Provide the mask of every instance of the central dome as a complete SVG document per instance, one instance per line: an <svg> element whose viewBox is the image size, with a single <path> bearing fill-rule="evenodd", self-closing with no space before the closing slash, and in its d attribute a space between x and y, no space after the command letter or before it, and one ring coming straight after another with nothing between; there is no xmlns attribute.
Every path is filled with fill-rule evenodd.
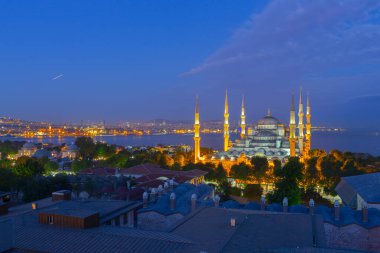
<svg viewBox="0 0 380 253"><path fill-rule="evenodd" d="M280 121L276 118L268 115L258 121L258 125L276 125L280 124Z"/></svg>

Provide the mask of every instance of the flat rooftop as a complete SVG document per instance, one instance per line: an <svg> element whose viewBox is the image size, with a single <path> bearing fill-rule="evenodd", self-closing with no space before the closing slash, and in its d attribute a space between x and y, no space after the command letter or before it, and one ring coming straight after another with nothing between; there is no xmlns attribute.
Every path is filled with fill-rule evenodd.
<svg viewBox="0 0 380 253"><path fill-rule="evenodd" d="M306 214L278 213L232 209L216 208L204 208L192 217L181 224L177 225L172 231L172 233L189 239L197 243L199 250L210 252L251 252L259 249L284 248L313 247L313 233L312 216ZM233 217L236 221L236 227L230 227L230 221Z"/></svg>

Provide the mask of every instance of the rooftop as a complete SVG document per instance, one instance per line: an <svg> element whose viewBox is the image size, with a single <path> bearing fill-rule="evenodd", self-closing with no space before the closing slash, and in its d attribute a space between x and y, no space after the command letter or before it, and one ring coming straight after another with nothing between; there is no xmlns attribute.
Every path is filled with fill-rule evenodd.
<svg viewBox="0 0 380 253"><path fill-rule="evenodd" d="M313 247L312 221L311 216L303 214L284 214L243 210L216 208L215 207L202 209L190 219L173 229L172 233L189 239L197 243L200 250L208 252L251 252L257 249L264 249L280 247L288 248L305 247ZM236 218L236 227L230 227L230 218Z"/></svg>
<svg viewBox="0 0 380 253"><path fill-rule="evenodd" d="M374 173L355 176L345 177L344 176L341 180L345 182L351 186L364 200L370 203L380 203L380 172L376 173Z"/></svg>

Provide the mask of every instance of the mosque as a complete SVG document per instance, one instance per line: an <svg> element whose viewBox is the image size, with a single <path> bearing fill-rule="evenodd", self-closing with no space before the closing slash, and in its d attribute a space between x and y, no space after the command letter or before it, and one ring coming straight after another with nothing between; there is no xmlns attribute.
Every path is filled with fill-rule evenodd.
<svg viewBox="0 0 380 253"><path fill-rule="evenodd" d="M222 163L225 168L229 169L232 165L241 163L242 162L250 164L250 159L255 156L263 156L267 157L269 161L279 160L283 163L290 157L298 156L302 159L307 159L311 146L311 116L309 96L307 96L306 114L304 114L304 108L302 100L302 90L299 97L298 124L296 127L296 117L294 101L294 96L292 96L290 114L290 121L288 127L276 118L272 116L269 109L266 116L259 120L253 127L249 127L246 132L246 119L244 101L243 97L241 109L240 138L233 143L230 141L228 104L228 96L226 91L224 114L224 150L216 153L210 156L200 156L200 122L199 115L198 98L196 98L194 132L194 163L203 162ZM304 117L306 117L306 124L304 124Z"/></svg>

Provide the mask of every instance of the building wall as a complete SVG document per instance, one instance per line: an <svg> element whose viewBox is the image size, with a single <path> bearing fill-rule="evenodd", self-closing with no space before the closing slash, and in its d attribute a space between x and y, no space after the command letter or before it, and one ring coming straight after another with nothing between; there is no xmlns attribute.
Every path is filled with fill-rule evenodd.
<svg viewBox="0 0 380 253"><path fill-rule="evenodd" d="M324 223L324 225L326 236L327 247L340 248L361 250L370 251L380 251L380 227L369 229L363 227L355 224L348 225L343 227L337 227L328 223Z"/></svg>
<svg viewBox="0 0 380 253"><path fill-rule="evenodd" d="M380 210L380 203L369 203L368 206L368 208L375 208Z"/></svg>
<svg viewBox="0 0 380 253"><path fill-rule="evenodd" d="M66 192L64 193L53 193L52 196L52 201L56 201L71 200L71 192Z"/></svg>
<svg viewBox="0 0 380 253"><path fill-rule="evenodd" d="M85 217L77 217L58 214L40 213L38 218L40 223L44 224L52 225L60 227L81 228L82 229L94 227L99 226L99 215L98 213ZM53 223L51 224L49 222L49 216L54 218L53 219Z"/></svg>
<svg viewBox="0 0 380 253"><path fill-rule="evenodd" d="M8 208L7 204L0 204L0 215L4 215L8 213Z"/></svg>

